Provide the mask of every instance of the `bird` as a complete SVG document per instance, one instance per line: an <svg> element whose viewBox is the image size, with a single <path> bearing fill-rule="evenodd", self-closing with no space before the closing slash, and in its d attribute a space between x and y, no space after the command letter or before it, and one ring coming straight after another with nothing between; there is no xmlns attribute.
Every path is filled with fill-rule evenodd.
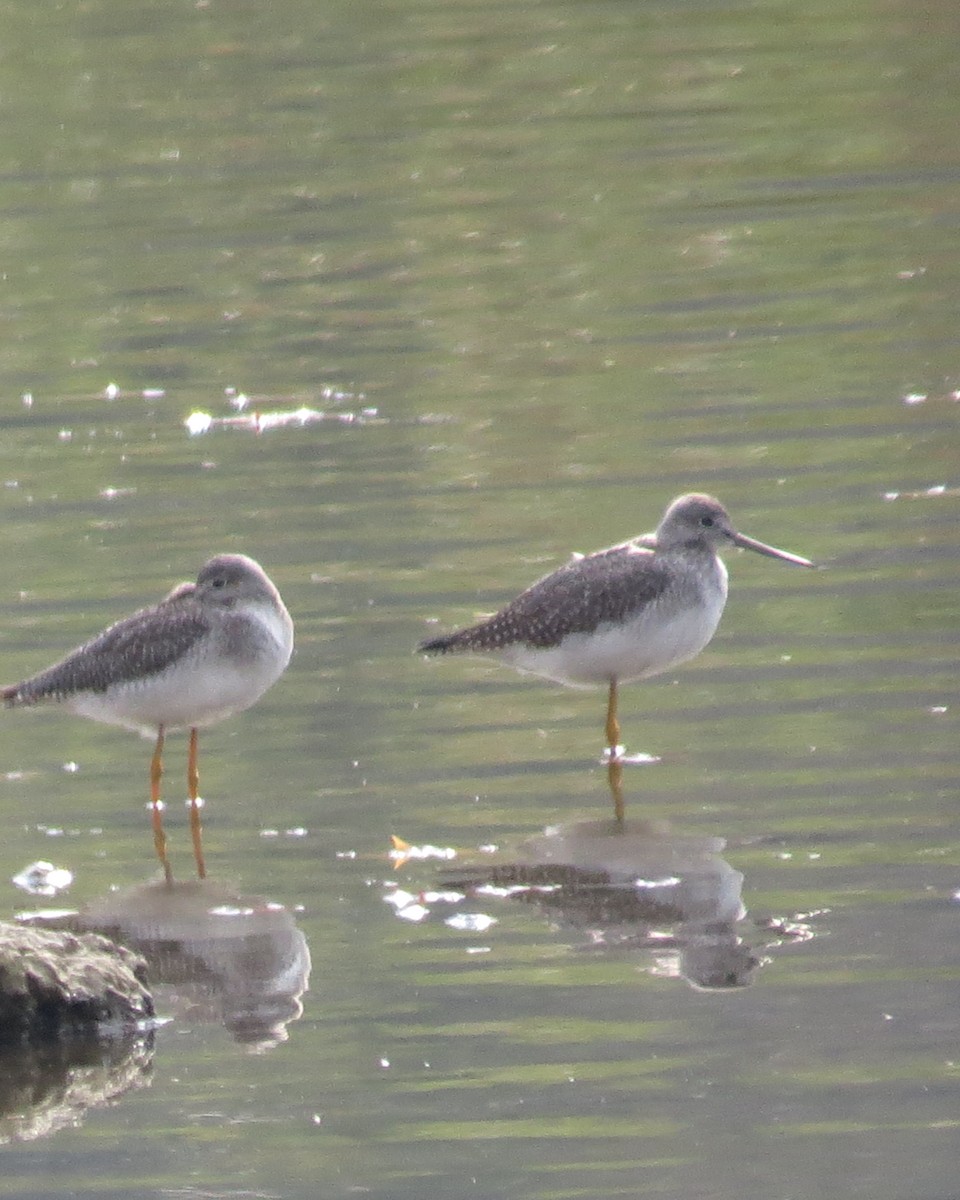
<svg viewBox="0 0 960 1200"><path fill-rule="evenodd" d="M160 791L165 734L178 729L190 730L187 776L192 841L198 877L206 877L201 834L198 761L198 730L250 707L280 678L292 657L294 625L276 586L256 561L242 554L226 553L209 558L194 581L177 584L162 601L117 621L48 668L16 684L0 687L0 697L8 707L34 706L48 701L61 704L70 712L156 738L150 769L150 799L154 845L168 885L173 879L162 821Z"/></svg>
<svg viewBox="0 0 960 1200"><path fill-rule="evenodd" d="M659 675L698 655L712 639L726 603L729 576L718 551L735 546L803 567L814 567L810 560L759 542L737 531L721 501L702 492L678 496L667 507L655 531L585 555L575 555L569 562L538 580L493 615L475 625L419 643L418 650L424 654L470 653L489 654L521 671L574 687L607 686L605 760L612 764L626 761L617 713L619 684Z"/></svg>

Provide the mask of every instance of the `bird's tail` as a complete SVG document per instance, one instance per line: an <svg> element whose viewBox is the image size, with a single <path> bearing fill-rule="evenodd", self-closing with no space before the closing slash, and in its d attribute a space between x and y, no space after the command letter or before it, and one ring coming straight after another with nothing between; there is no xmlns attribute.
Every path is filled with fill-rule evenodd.
<svg viewBox="0 0 960 1200"><path fill-rule="evenodd" d="M442 654L447 652L456 650L458 647L458 634L450 634L439 637L425 640L419 643L416 651L427 654Z"/></svg>

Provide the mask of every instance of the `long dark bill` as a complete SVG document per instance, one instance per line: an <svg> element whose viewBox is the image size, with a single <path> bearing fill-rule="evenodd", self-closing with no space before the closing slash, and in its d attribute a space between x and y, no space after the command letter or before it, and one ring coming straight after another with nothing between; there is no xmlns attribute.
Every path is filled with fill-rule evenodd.
<svg viewBox="0 0 960 1200"><path fill-rule="evenodd" d="M780 549L770 546L739 533L735 533L732 539L736 545L749 550L796 565L810 568L815 567L814 563L802 557Z"/></svg>

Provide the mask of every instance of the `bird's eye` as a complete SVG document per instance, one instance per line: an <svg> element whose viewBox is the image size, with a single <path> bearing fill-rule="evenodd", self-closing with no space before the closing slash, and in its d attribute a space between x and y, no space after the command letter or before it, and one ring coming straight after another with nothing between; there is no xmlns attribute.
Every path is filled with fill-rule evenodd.
<svg viewBox="0 0 960 1200"><path fill-rule="evenodd" d="M700 523L703 527L710 528L714 526L715 522L714 518L709 515L705 515L700 518Z"/></svg>
<svg viewBox="0 0 960 1200"><path fill-rule="evenodd" d="M222 576L217 576L211 582L211 586L214 588L221 589L226 586L226 579Z"/></svg>

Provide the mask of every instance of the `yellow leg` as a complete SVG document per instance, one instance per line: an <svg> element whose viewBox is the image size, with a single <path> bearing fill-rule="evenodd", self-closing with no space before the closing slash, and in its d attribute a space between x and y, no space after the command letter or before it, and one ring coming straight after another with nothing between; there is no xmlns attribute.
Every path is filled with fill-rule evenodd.
<svg viewBox="0 0 960 1200"><path fill-rule="evenodd" d="M608 763L608 781L613 800L615 820L618 826L623 826L625 818L625 807L622 784L623 780L623 764L619 758L609 758Z"/></svg>
<svg viewBox="0 0 960 1200"><path fill-rule="evenodd" d="M151 764L150 774L152 826L155 850L163 868L166 882L169 887L173 881L172 870L167 856L166 839L162 822L162 802L160 796L160 786L163 773L162 758L164 743L164 727L160 724Z"/></svg>
<svg viewBox="0 0 960 1200"><path fill-rule="evenodd" d="M616 678L611 678L609 686L608 703L605 730L605 734L607 742L609 759L611 762L617 759L619 754L618 747L619 747L621 730L617 717L617 703L618 695Z"/></svg>
<svg viewBox="0 0 960 1200"><path fill-rule="evenodd" d="M198 757L198 728L192 728L190 734L188 758L188 788L190 807L190 826L198 877L203 879L207 876L202 846L202 827L200 817Z"/></svg>

